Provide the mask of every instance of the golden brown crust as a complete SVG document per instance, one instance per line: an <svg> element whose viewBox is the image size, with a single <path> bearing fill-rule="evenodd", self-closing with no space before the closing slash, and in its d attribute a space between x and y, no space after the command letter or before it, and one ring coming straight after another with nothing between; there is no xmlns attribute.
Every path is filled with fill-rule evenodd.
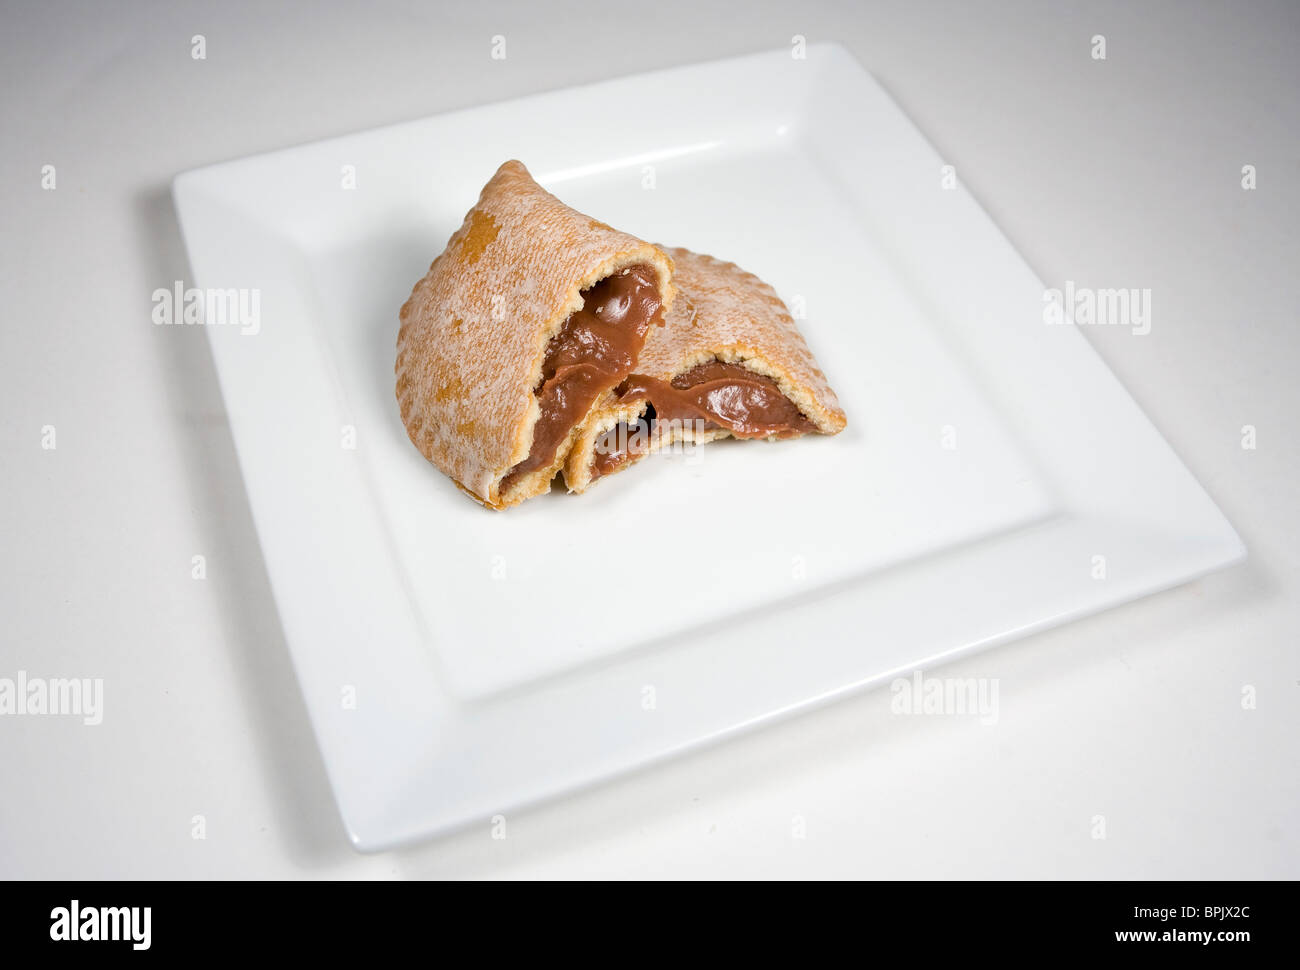
<svg viewBox="0 0 1300 970"><path fill-rule="evenodd" d="M772 378L822 434L836 434L846 426L846 415L783 302L768 284L734 264L684 249L663 247L674 263L674 279L680 297L666 316L666 326L652 332L633 372L665 381L713 359L740 364ZM591 411L578 434L565 466L565 480L570 491L581 492L592 483L591 468L596 443L604 433L623 421L633 421L644 413L646 403L620 404L611 393ZM679 441L703 442L729 436L725 430L697 431L689 427L660 430L652 437L647 454Z"/></svg>
<svg viewBox="0 0 1300 970"><path fill-rule="evenodd" d="M520 477L503 496L500 491L501 478L528 455L539 410L535 395L548 342L583 301L581 292L621 268L639 264L654 266L665 308L670 308L674 297L671 260L658 248L571 209L539 186L519 161L507 161L484 187L481 196L401 309L395 368L397 398L406 431L417 448L464 490L489 507L503 508L548 490L577 432L562 444L552 465Z"/></svg>

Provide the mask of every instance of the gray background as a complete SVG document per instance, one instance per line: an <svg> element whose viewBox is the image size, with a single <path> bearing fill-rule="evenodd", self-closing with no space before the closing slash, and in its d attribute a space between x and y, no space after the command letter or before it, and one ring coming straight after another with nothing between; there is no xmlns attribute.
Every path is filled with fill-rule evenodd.
<svg viewBox="0 0 1300 970"><path fill-rule="evenodd" d="M0 46L0 212L0 393L4 498L0 511L0 675L105 677L105 723L93 728L62 718L0 717L0 876L928 876L1299 877L1296 440L1296 225L1300 212L1300 8L1296 4L1094 3L705 4L648 4L368 2L357 7L260 3L4 4ZM895 718L880 691L511 818L505 841L481 827L405 852L359 857L346 846L280 632L204 333L150 324L151 291L190 276L168 191L171 177L191 167L433 113L630 73L789 45L792 34L843 43L896 97L1044 280L1152 289L1152 334L1091 327L1085 333L1237 527L1252 553L1243 567L947 667L944 675L999 678L1001 719L995 728L962 718ZM508 60L489 59L491 35L508 37ZM208 580L189 578L193 554L208 556ZM1258 190L1242 191L1242 165L1258 167ZM190 59L190 37L206 35L207 60ZM39 187L45 163L57 165L57 191ZM1090 58L1090 37L1107 36L1107 60ZM58 450L40 449L45 424L57 426ZM1258 449L1241 449L1244 424L1258 428ZM193 815L207 817L207 839L190 838ZM1257 689L1257 709L1242 708L1243 686ZM1093 816L1106 816L1106 839L1093 839Z"/></svg>

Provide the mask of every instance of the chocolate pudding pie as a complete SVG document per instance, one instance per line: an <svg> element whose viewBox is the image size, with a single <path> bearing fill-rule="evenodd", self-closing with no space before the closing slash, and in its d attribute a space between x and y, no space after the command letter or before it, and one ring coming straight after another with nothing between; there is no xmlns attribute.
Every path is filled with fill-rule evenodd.
<svg viewBox="0 0 1300 970"><path fill-rule="evenodd" d="M590 410L630 376L649 333L660 328L674 300L671 261L660 249L571 209L539 186L520 162L504 163L401 309L395 370L397 399L408 434L420 452L474 498L492 508L504 508L549 490Z"/></svg>

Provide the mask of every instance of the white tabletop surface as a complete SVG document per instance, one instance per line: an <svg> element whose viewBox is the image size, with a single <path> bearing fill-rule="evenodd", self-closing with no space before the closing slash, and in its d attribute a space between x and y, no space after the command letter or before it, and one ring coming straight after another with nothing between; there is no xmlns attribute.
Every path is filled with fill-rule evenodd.
<svg viewBox="0 0 1300 970"><path fill-rule="evenodd" d="M1292 289L1300 266L1300 8L1292 3L1080 3L1065 11L1042 3L746 4L434 3L4 4L0 37L1 330L0 676L103 677L104 720L0 715L0 877L1300 877L1300 583L1297 506L1300 334ZM170 178L191 167L429 114L641 71L788 46L794 34L847 46L909 112L1044 280L1152 290L1152 332L1093 327L1086 334L1241 533L1251 554L1244 566L949 666L944 676L998 678L1000 719L892 716L887 691L875 691L602 787L509 816L504 840L484 825L404 852L359 856L346 843L288 659L202 329L153 327L151 292L190 276L170 197ZM506 36L507 59L490 58L493 35ZM192 556L206 556L207 579L191 578ZM205 35L206 60L190 57L195 34ZM42 189L42 166L55 165L56 188ZM1255 165L1257 188L1242 189L1244 165ZM1092 58L1097 34L1106 36L1106 60ZM1242 448L1244 425L1255 427L1256 448Z"/></svg>

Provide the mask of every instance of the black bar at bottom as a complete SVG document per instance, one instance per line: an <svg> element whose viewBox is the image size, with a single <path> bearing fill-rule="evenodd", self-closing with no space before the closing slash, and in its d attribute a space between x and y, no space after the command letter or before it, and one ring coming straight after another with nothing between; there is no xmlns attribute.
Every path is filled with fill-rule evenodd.
<svg viewBox="0 0 1300 970"><path fill-rule="evenodd" d="M469 945L490 960L513 942L537 955L552 950L622 960L629 948L668 954L675 938L708 940L709 947L805 943L813 947L849 945L866 955L894 942L928 958L940 954L1135 952L1184 956L1197 950L1225 957L1256 945L1289 949L1294 882L1112 882L806 883L790 886L749 883L699 883L586 885L306 882L0 882L5 899L0 912L0 950L11 967L19 956L55 957L148 959L152 955L238 956L291 946L295 962L317 956L333 963L350 955L373 957L391 945L417 944L430 961L442 961Z"/></svg>

